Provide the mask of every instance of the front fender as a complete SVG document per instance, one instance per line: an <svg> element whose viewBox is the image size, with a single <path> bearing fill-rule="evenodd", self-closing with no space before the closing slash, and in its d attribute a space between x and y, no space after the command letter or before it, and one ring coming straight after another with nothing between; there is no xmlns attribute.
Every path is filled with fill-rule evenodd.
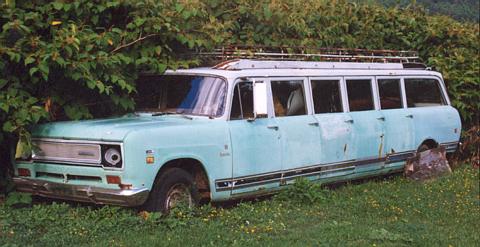
<svg viewBox="0 0 480 247"><path fill-rule="evenodd" d="M176 126L146 129L142 129L131 132L124 140L124 157L125 167L123 179L128 183L152 189L156 177L161 168L168 162L173 160L186 158L198 160L203 166L209 179L209 183L213 193L215 188L214 183L215 179L231 177L232 167L232 162L230 142L227 128L224 121L219 121L213 120L207 123L201 124ZM150 155L154 157L154 164L146 164L146 157Z"/></svg>

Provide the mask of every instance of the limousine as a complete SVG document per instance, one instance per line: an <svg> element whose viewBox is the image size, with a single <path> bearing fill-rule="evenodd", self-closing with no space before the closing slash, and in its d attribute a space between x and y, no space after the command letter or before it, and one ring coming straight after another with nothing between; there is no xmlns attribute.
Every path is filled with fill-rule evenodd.
<svg viewBox="0 0 480 247"><path fill-rule="evenodd" d="M273 193L294 183L296 178L302 177L323 183L348 180L397 172L402 170L407 159L420 151L443 145L449 153L455 151L459 142L461 126L459 114L451 104L441 74L423 67L411 66L407 63L329 62L234 59L206 68L181 69L160 75L143 75L137 84L136 111L116 118L48 123L36 126L32 132L34 148L30 157L16 162L14 180L17 190L45 197L126 206L143 206L145 210L166 212L180 203L191 205L208 201L223 201Z"/></svg>

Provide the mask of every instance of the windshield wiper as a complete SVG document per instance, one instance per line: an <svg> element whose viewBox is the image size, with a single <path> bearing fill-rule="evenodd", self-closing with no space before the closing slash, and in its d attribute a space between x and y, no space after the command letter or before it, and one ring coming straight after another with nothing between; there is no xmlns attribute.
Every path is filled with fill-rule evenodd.
<svg viewBox="0 0 480 247"><path fill-rule="evenodd" d="M176 112L176 113L183 117L184 118L191 120L194 119L190 116L184 115L185 111L184 109L181 109Z"/></svg>
<svg viewBox="0 0 480 247"><path fill-rule="evenodd" d="M193 117L186 115L181 114L180 116L187 119L192 120L193 120Z"/></svg>
<svg viewBox="0 0 480 247"><path fill-rule="evenodd" d="M193 119L192 117L185 115L183 115L183 112L185 111L179 111L177 112L161 112L153 113L152 116L156 116L169 115L179 115L184 118L191 120Z"/></svg>
<svg viewBox="0 0 480 247"><path fill-rule="evenodd" d="M180 114L176 112L155 112L157 113L153 113L152 116L158 116L167 115Z"/></svg>

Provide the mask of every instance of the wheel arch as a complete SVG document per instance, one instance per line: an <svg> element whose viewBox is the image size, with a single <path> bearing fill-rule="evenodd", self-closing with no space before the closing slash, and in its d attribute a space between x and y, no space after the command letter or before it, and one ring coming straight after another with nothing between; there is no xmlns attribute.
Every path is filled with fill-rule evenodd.
<svg viewBox="0 0 480 247"><path fill-rule="evenodd" d="M440 145L439 144L435 139L431 138L428 138L426 139L422 142L421 143L417 148L417 150L419 150L421 146L425 145L430 149L436 148Z"/></svg>
<svg viewBox="0 0 480 247"><path fill-rule="evenodd" d="M179 168L184 170L190 174L194 179L196 185L199 191L202 201L207 201L211 200L211 190L210 186L208 173L202 161L197 158L193 157L177 157L164 162L158 171L155 177L155 181L166 171L173 168Z"/></svg>

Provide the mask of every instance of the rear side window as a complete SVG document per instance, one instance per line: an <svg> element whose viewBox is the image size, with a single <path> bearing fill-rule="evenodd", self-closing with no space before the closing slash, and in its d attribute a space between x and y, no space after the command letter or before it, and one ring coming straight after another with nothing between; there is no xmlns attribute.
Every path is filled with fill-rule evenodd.
<svg viewBox="0 0 480 247"><path fill-rule="evenodd" d="M347 80L346 79L348 98L350 111L357 111L374 110L374 105L373 101L371 84L371 80L357 79Z"/></svg>
<svg viewBox="0 0 480 247"><path fill-rule="evenodd" d="M303 84L303 80L293 80L289 81L271 81L272 93L273 100L275 113L275 116L279 117L284 116L291 116L304 115L307 113L304 94Z"/></svg>
<svg viewBox="0 0 480 247"><path fill-rule="evenodd" d="M378 82L378 86L380 99L380 103L381 109L395 109L402 108L402 100L401 93L400 80L398 79L379 79Z"/></svg>
<svg viewBox="0 0 480 247"><path fill-rule="evenodd" d="M312 80L311 82L313 102L314 104L314 110L315 114L324 113L330 113L341 112L343 111L342 106L340 89L338 80Z"/></svg>
<svg viewBox="0 0 480 247"><path fill-rule="evenodd" d="M442 95L438 81L435 79L425 78L421 78L415 79L405 79L405 85L407 101L407 107L420 107L435 106L444 105L445 101Z"/></svg>
<svg viewBox="0 0 480 247"><path fill-rule="evenodd" d="M230 117L231 120L236 120L252 118L254 114L253 113L253 93L252 82L241 82L236 84L232 101L232 105Z"/></svg>

